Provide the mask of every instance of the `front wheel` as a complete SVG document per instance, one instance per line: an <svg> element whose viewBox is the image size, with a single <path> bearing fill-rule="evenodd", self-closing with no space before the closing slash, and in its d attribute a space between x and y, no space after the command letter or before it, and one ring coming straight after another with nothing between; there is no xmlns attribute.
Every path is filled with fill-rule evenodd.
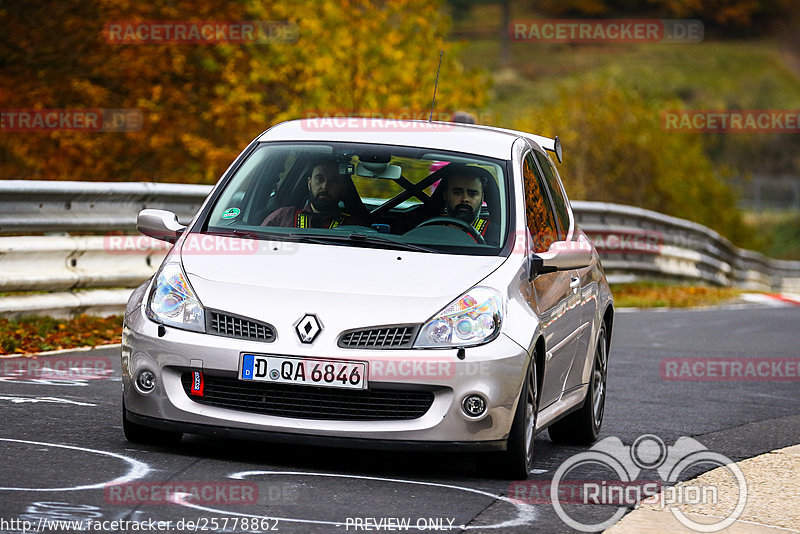
<svg viewBox="0 0 800 534"><path fill-rule="evenodd" d="M536 376L536 361L534 356L530 361L517 405L514 419L507 443L507 450L496 455L493 475L511 479L527 479L533 470L534 440L538 411L538 390Z"/></svg>
<svg viewBox="0 0 800 534"><path fill-rule="evenodd" d="M589 389L582 407L577 411L552 424L548 429L548 433L552 441L559 443L581 445L588 445L596 441L599 434L603 419L606 394L606 387L608 356L608 349L605 323L601 323L600 329L598 334L592 372L590 379Z"/></svg>

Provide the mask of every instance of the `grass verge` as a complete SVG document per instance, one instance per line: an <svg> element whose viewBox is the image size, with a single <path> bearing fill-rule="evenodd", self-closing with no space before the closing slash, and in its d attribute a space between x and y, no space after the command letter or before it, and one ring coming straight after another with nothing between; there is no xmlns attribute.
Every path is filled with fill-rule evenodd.
<svg viewBox="0 0 800 534"><path fill-rule="evenodd" d="M736 288L684 285L654 281L643 281L634 283L618 284L612 284L611 288L616 307L635 307L646 308L669 307L687 307L710 306L719 304L734 299L745 291Z"/></svg>
<svg viewBox="0 0 800 534"><path fill-rule="evenodd" d="M120 341L123 316L109 316L104 318L84 315L67 320L60 320L49 317L37 316L22 317L18 319L0 318L0 355L21 354L115 343Z"/></svg>

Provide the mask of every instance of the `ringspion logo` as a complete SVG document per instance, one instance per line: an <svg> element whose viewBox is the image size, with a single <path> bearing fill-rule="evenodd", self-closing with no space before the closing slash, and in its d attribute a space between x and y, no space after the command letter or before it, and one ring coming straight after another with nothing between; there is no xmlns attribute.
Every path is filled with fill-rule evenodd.
<svg viewBox="0 0 800 534"><path fill-rule="evenodd" d="M658 436L646 434L636 438L629 447L616 437L608 437L596 443L587 451L576 454L561 464L554 474L547 494L559 518L569 527L582 532L595 532L610 528L635 504L645 501L661 509L668 509L682 525L699 532L716 532L733 524L743 512L747 500L748 488L744 474L737 464L724 455L711 451L698 441L688 437L680 437L670 447ZM723 491L736 493L735 503L719 513L714 522L698 522L686 511L699 504L722 504L719 496ZM689 481L677 484L684 473L708 466L719 470L719 482L715 484L702 484ZM532 499L541 500L542 493L537 486L528 486L524 483L512 483L509 494L530 503ZM577 502L583 504L599 504L610 505L605 512L597 513L597 507L563 507ZM652 474L642 479L643 472ZM651 477L654 472L658 479Z"/></svg>

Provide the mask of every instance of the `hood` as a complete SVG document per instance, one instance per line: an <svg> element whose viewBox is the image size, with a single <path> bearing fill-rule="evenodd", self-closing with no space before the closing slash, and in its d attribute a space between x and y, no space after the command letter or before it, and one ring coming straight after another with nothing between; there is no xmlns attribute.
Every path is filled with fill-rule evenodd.
<svg viewBox="0 0 800 534"><path fill-rule="evenodd" d="M504 257L440 254L345 246L262 241L227 237L216 237L215 253L192 252L184 243L181 253L184 270L204 307L222 310L268 322L280 332L290 330L307 313L315 314L331 334L354 328L393 324L422 323L500 266Z"/></svg>

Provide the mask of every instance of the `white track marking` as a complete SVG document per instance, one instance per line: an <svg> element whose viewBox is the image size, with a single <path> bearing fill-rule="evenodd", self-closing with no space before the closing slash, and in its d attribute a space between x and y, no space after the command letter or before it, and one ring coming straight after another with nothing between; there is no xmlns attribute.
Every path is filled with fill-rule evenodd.
<svg viewBox="0 0 800 534"><path fill-rule="evenodd" d="M6 400L11 401L12 404L29 403L37 403L41 402L59 404L66 404L80 406L86 406L93 407L98 406L95 404L87 403L54 397L31 397L11 395L0 395L0 400Z"/></svg>
<svg viewBox="0 0 800 534"><path fill-rule="evenodd" d="M96 489L100 489L110 485L128 483L146 476L151 470L148 465L140 461L121 454L105 451L75 446L43 442L32 441L4 438L0 438L1 441L67 449L74 450L107 456L119 459L125 462L130 466L127 472L123 475L112 480L98 483L71 487L49 488L31 488L9 487L0 487L0 491L34 491L43 492L66 491L74 491Z"/></svg>
<svg viewBox="0 0 800 534"><path fill-rule="evenodd" d="M517 508L517 516L511 520L490 525L453 525L452 529L497 529L532 524L538 517L536 510L532 505L513 500L505 496L495 494L481 490L460 486L430 482L365 476L339 474L283 471L245 471L228 475L233 479L244 479L245 477L261 475L310 476L366 480L426 486L469 492L489 497L496 500L507 502ZM265 518L288 522L344 526L344 522L338 522L247 514L207 507L191 503L184 500L189 494L177 494L173 503L199 510L229 516L233 515L252 518Z"/></svg>

